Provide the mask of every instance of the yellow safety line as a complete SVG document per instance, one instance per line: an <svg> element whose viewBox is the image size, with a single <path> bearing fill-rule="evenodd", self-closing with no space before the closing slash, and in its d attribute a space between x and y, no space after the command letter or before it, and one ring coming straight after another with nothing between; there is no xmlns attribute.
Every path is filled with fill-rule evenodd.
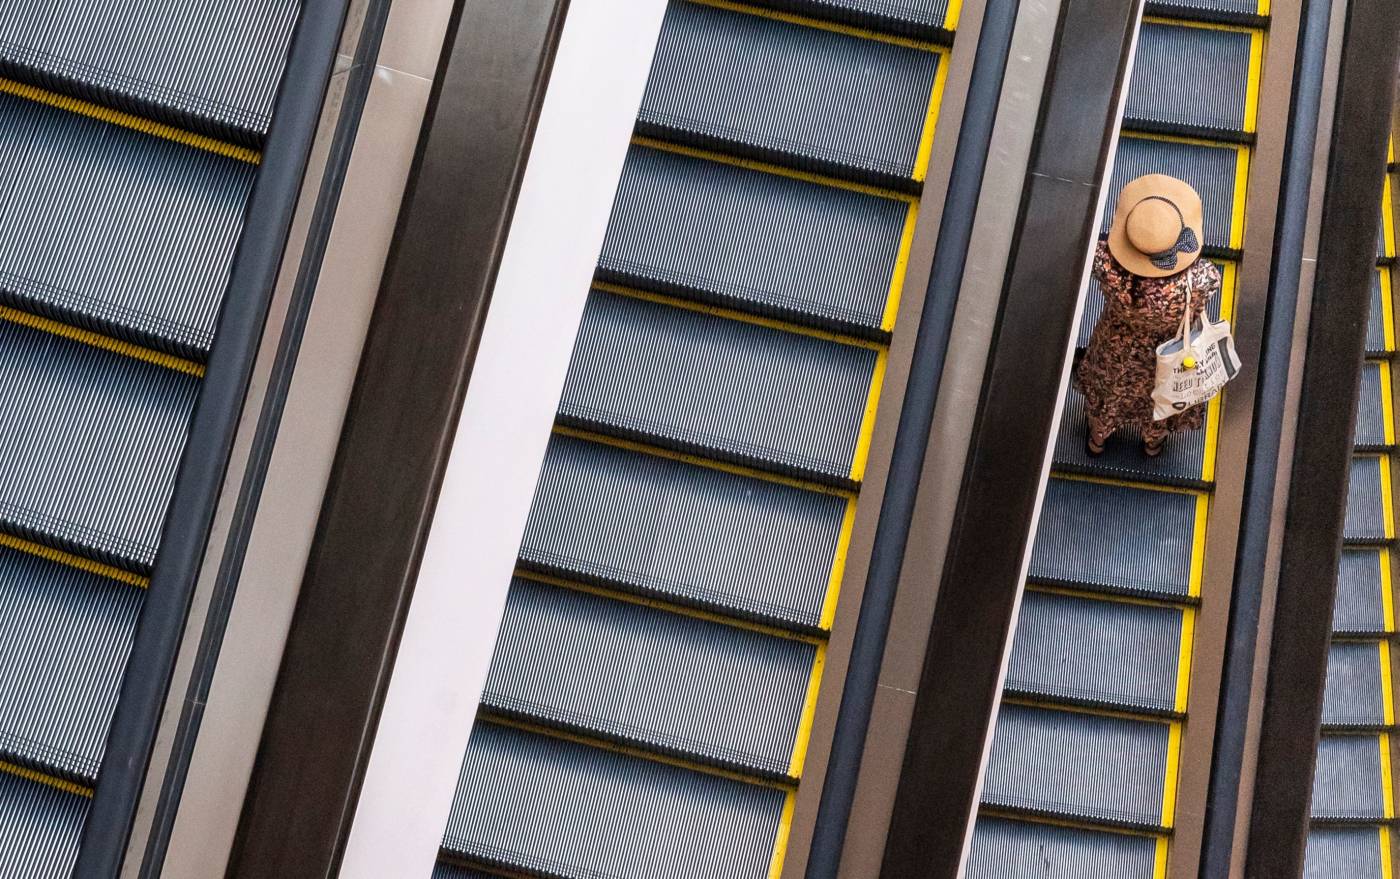
<svg viewBox="0 0 1400 879"><path fill-rule="evenodd" d="M1382 592L1381 597L1382 601L1383 621L1384 631L1389 633L1395 631L1394 603L1391 585L1391 574L1390 551L1386 548L1382 548L1378 554Z"/></svg>
<svg viewBox="0 0 1400 879"><path fill-rule="evenodd" d="M1180 750L1182 735L1182 725L1178 722L1174 722L1170 725L1166 769L1164 783L1161 826L1169 829L1174 826L1175 809L1180 762Z"/></svg>
<svg viewBox="0 0 1400 879"><path fill-rule="evenodd" d="M1258 0L1258 14L1261 16L1268 16L1271 12L1271 0Z"/></svg>
<svg viewBox="0 0 1400 879"><path fill-rule="evenodd" d="M627 591L594 585L532 570L524 567L515 569L514 577L554 587L657 610L707 622L719 624L768 636L806 643L819 647L825 644L825 640L819 636L805 634L737 617L731 617L718 613Z"/></svg>
<svg viewBox="0 0 1400 879"><path fill-rule="evenodd" d="M1215 471L1215 461L1218 442L1218 436L1221 417L1222 401L1218 396L1207 404L1201 479L1206 482L1213 482Z"/></svg>
<svg viewBox="0 0 1400 879"><path fill-rule="evenodd" d="M684 310L819 339L836 343L878 351L884 350L885 346L877 342L857 337L804 326L724 307L657 293L614 283L595 281L592 285L593 289L616 295L650 302Z"/></svg>
<svg viewBox="0 0 1400 879"><path fill-rule="evenodd" d="M1246 223L1246 196L1251 158L1249 149L1241 148L1237 150L1230 236L1230 248L1234 250L1242 250Z"/></svg>
<svg viewBox="0 0 1400 879"><path fill-rule="evenodd" d="M1395 817L1394 808L1394 796L1389 739L1388 733L1381 733L1379 737L1380 761L1383 792L1383 814L1386 819L1391 819Z"/></svg>
<svg viewBox="0 0 1400 879"><path fill-rule="evenodd" d="M18 551L43 558L49 561L71 567L141 588L147 588L150 584L148 578L128 571L94 561L0 532L0 545Z"/></svg>
<svg viewBox="0 0 1400 879"><path fill-rule="evenodd" d="M556 424L552 432L560 435L681 462L732 474L824 494L850 499L856 495L853 491L815 482L807 481L739 465L611 436L587 430Z"/></svg>
<svg viewBox="0 0 1400 879"><path fill-rule="evenodd" d="M23 778L29 781L39 783L72 794L89 798L93 797L93 792L91 788L4 761L0 761L0 771Z"/></svg>
<svg viewBox="0 0 1400 879"><path fill-rule="evenodd" d="M1238 266L1234 261L1226 260L1220 260L1217 264L1221 271L1222 283L1220 313L1225 320L1234 321L1237 303L1238 285Z"/></svg>
<svg viewBox="0 0 1400 879"><path fill-rule="evenodd" d="M1179 654L1174 706L1177 714L1185 714L1187 710L1194 638L1195 608L1188 607L1183 609L1181 632L1179 642Z"/></svg>
<svg viewBox="0 0 1400 879"><path fill-rule="evenodd" d="M1382 268L1377 270L1380 275L1380 292L1382 312L1384 346L1387 352L1394 351L1396 347L1394 309L1392 298L1393 284L1391 273Z"/></svg>
<svg viewBox="0 0 1400 879"><path fill-rule="evenodd" d="M1396 536L1395 529L1394 511L1392 505L1393 491L1392 493L1390 459L1388 455L1379 455L1379 460L1383 521L1383 533L1387 539L1392 539Z"/></svg>
<svg viewBox="0 0 1400 879"><path fill-rule="evenodd" d="M1109 486L1162 493L1190 495L1199 498L1207 496L1202 490L1173 485L1152 483L1120 479L1077 473L1071 473L1055 471L1051 476L1056 480L1091 483Z"/></svg>
<svg viewBox="0 0 1400 879"><path fill-rule="evenodd" d="M1168 863L1169 841L1167 837L1156 837L1153 879L1166 879Z"/></svg>
<svg viewBox="0 0 1400 879"><path fill-rule="evenodd" d="M0 319L99 348L197 377L204 377L204 367L197 363L122 341L103 335L5 306L0 305Z"/></svg>
<svg viewBox="0 0 1400 879"><path fill-rule="evenodd" d="M793 791L796 787L790 782L779 781L756 775L750 775L717 766L684 760L670 755L624 744L585 734L525 721L498 713L484 705L480 711L480 719L494 725L561 740L631 757L668 765L690 771L721 778L783 791Z"/></svg>
<svg viewBox="0 0 1400 879"><path fill-rule="evenodd" d="M1381 848L1380 855L1383 879L1393 879L1391 832L1389 826L1380 826L1379 831L1379 840Z"/></svg>
<svg viewBox="0 0 1400 879"><path fill-rule="evenodd" d="M1240 33L1259 33L1259 29L1243 25L1235 25L1190 19L1178 19L1162 16L1152 15L1143 17L1143 23L1187 27L1206 30L1222 31Z"/></svg>
<svg viewBox="0 0 1400 879"><path fill-rule="evenodd" d="M816 705L826 658L826 645L820 645L817 649L805 696L791 756L789 776L793 778L801 778L804 767L814 721Z"/></svg>
<svg viewBox="0 0 1400 879"><path fill-rule="evenodd" d="M260 154L254 150L230 144L136 116L6 79L0 77L0 93L5 93L164 139L255 165L260 162Z"/></svg>
<svg viewBox="0 0 1400 879"><path fill-rule="evenodd" d="M830 631L833 627L837 604L844 577L856 511L856 500L852 498L847 501L823 604L819 625L824 631Z"/></svg>
<svg viewBox="0 0 1400 879"><path fill-rule="evenodd" d="M795 809L796 791L789 791L786 796L780 822L775 839L773 853L768 874L769 879L779 879L782 873L785 860L793 816Z"/></svg>
<svg viewBox="0 0 1400 879"><path fill-rule="evenodd" d="M1395 429L1393 417L1393 402L1391 397L1392 389L1390 364L1388 360L1382 360L1378 364L1383 423L1383 441L1387 446L1395 444Z"/></svg>
<svg viewBox="0 0 1400 879"><path fill-rule="evenodd" d="M1383 724L1388 727L1394 725L1394 695L1392 691L1392 673L1389 641L1381 640L1378 645L1383 701Z"/></svg>
<svg viewBox="0 0 1400 879"><path fill-rule="evenodd" d="M1166 838L1159 832L1114 824L1101 824L1086 820L1076 820L1061 818L1035 813L1020 812L988 806L979 806L978 811L979 816L1008 819L1023 823L1052 826L1078 830L1086 830L1140 838L1162 839Z"/></svg>
<svg viewBox="0 0 1400 879"><path fill-rule="evenodd" d="M1145 140L1172 143L1239 152L1247 151L1247 147L1241 144L1190 136L1141 131L1125 131L1121 134L1123 139Z"/></svg>
<svg viewBox="0 0 1400 879"><path fill-rule="evenodd" d="M1027 582L1026 591L1090 600L1136 605L1161 609L1166 608L1180 610L1189 606L1176 599L1154 598L1141 596L1049 585L1033 582Z"/></svg>
<svg viewBox="0 0 1400 879"><path fill-rule="evenodd" d="M1033 696L1025 694L1008 694L1003 696L1003 704L1025 707L1041 710L1064 712L1082 715L1122 719L1136 722L1169 725L1180 722L1172 718L1141 711L1119 708L1108 708L1092 705L1053 701L1046 697Z"/></svg>
<svg viewBox="0 0 1400 879"><path fill-rule="evenodd" d="M962 0L950 0L945 18L945 22L943 26L944 30L951 32L955 32L960 21L960 17L962 6Z"/></svg>
<svg viewBox="0 0 1400 879"><path fill-rule="evenodd" d="M821 185L912 204L918 201L916 196L894 190L857 183L830 176L797 170L779 165L673 143L635 134L630 142L634 145L685 156Z"/></svg>
<svg viewBox="0 0 1400 879"><path fill-rule="evenodd" d="M936 52L938 56L937 67L914 164L913 179L922 184L926 178L942 101L946 86L951 53L941 49Z"/></svg>
<svg viewBox="0 0 1400 879"><path fill-rule="evenodd" d="M1209 496L1201 493L1197 497L1194 520L1190 576L1188 583L1188 596L1195 598L1201 597L1205 550L1209 513Z"/></svg>
<svg viewBox="0 0 1400 879"><path fill-rule="evenodd" d="M918 202L910 202L901 236L899 248L881 323L881 329L888 333L893 330L907 274L908 263L918 216Z"/></svg>
<svg viewBox="0 0 1400 879"><path fill-rule="evenodd" d="M906 38L852 26L770 9L746 5L725 0L688 0L692 3L823 30L864 39L877 41L919 50L931 51L942 48L934 43Z"/></svg>
<svg viewBox="0 0 1400 879"><path fill-rule="evenodd" d="M1388 257L1394 257L1396 253L1396 245L1394 225L1394 219L1391 208L1392 202L1392 186L1391 177L1388 173L1383 179L1382 228L1382 242L1384 254Z"/></svg>
<svg viewBox="0 0 1400 879"><path fill-rule="evenodd" d="M861 423L851 469L851 481L858 483L862 482L865 475L874 428L879 399L887 364L888 353L882 349L877 355Z"/></svg>
<svg viewBox="0 0 1400 879"><path fill-rule="evenodd" d="M1252 134L1257 130L1259 98L1261 87L1265 37L1262 31L1252 30L1251 35L1250 56L1243 124L1244 132Z"/></svg>

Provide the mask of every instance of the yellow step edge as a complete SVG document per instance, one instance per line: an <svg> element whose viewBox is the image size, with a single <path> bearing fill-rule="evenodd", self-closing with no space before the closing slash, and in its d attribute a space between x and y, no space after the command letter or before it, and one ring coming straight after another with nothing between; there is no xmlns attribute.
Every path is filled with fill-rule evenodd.
<svg viewBox="0 0 1400 879"><path fill-rule="evenodd" d="M1388 640L1380 640L1378 644L1378 653L1383 704L1383 724L1387 727L1393 726L1395 721L1394 710L1394 695L1393 690L1390 645Z"/></svg>
<svg viewBox="0 0 1400 879"><path fill-rule="evenodd" d="M1182 723L1173 723L1170 728L1167 750L1167 761L1164 776L1161 824L1164 828L1172 829L1174 824L1178 783L1179 781L1182 734Z"/></svg>
<svg viewBox="0 0 1400 879"><path fill-rule="evenodd" d="M1382 311L1383 342L1386 352L1394 352L1396 348L1396 341L1394 307L1392 296L1393 282L1391 271L1382 267L1379 271L1380 296Z"/></svg>
<svg viewBox="0 0 1400 879"><path fill-rule="evenodd" d="M820 687L826 659L826 645L818 646L805 694L789 766L789 776L795 779L802 778L813 726L817 699Z"/></svg>
<svg viewBox="0 0 1400 879"><path fill-rule="evenodd" d="M38 316L7 306L0 305L0 319L108 351L200 378L205 374L204 366L191 361L122 341L104 335Z"/></svg>
<svg viewBox="0 0 1400 879"><path fill-rule="evenodd" d="M886 351L882 349L877 355L860 424L850 472L851 481L858 484L862 483L865 478L876 419L879 400L886 372L888 356Z"/></svg>
<svg viewBox="0 0 1400 879"><path fill-rule="evenodd" d="M1110 824L1100 824L1090 821L1066 819L1031 813L1024 813L981 804L978 809L978 816L1011 821L1028 824L1042 825L1080 831L1115 834L1121 836L1156 839L1165 842L1170 834Z"/></svg>
<svg viewBox="0 0 1400 879"><path fill-rule="evenodd" d="M1087 589L1044 584L1035 582L1027 582L1025 591L1089 600L1134 605L1164 609L1184 610L1195 605L1176 599L1148 597Z"/></svg>
<svg viewBox="0 0 1400 879"><path fill-rule="evenodd" d="M1118 479L1110 477L1056 471L1052 471L1051 478L1062 481L1081 482L1169 494L1177 494L1206 497L1209 493L1202 489L1134 480Z"/></svg>
<svg viewBox="0 0 1400 879"><path fill-rule="evenodd" d="M0 771L33 782L45 785L67 793L91 799L94 793L92 788L62 779L5 761L0 761Z"/></svg>
<svg viewBox="0 0 1400 879"><path fill-rule="evenodd" d="M1393 446L1395 442L1395 427L1393 410L1391 365L1389 360L1382 360L1377 363L1378 368L1383 426L1383 443L1388 446Z"/></svg>
<svg viewBox="0 0 1400 879"><path fill-rule="evenodd" d="M1389 548L1381 548L1378 552L1378 557L1380 572L1382 611L1384 632L1391 633L1396 632L1394 606L1394 597L1392 591L1391 554Z"/></svg>
<svg viewBox="0 0 1400 879"><path fill-rule="evenodd" d="M1154 24L1178 26L1207 30L1255 34L1263 32L1258 28L1245 25L1236 25L1206 21L1197 19L1179 18L1156 15L1144 15L1142 21L1146 24Z"/></svg>
<svg viewBox="0 0 1400 879"><path fill-rule="evenodd" d="M1379 831L1381 874L1384 879L1394 879L1393 867L1391 831L1388 826L1380 826Z"/></svg>
<svg viewBox="0 0 1400 879"><path fill-rule="evenodd" d="M1180 719L1130 710L1095 707L1044 700L1023 695L1003 695L1002 704L1035 709L1099 717L1105 717L1138 722L1171 726L1181 724Z"/></svg>
<svg viewBox="0 0 1400 879"><path fill-rule="evenodd" d="M776 835L768 873L769 879L780 879L785 862L790 835L796 799L796 790L786 792L784 805Z"/></svg>
<svg viewBox="0 0 1400 879"><path fill-rule="evenodd" d="M261 157L258 151L224 142L140 117L0 77L0 93L8 94L122 127L254 165L260 164Z"/></svg>
<svg viewBox="0 0 1400 879"><path fill-rule="evenodd" d="M906 280L911 249L919 211L919 202L911 201L907 211L899 246L881 323L881 329L888 333L893 331Z"/></svg>
<svg viewBox="0 0 1400 879"><path fill-rule="evenodd" d="M1155 845L1153 879L1166 879L1169 861L1169 839L1165 837L1157 837Z"/></svg>
<svg viewBox="0 0 1400 879"><path fill-rule="evenodd" d="M1379 738L1380 765L1382 784L1383 806L1383 814L1386 820L1395 819L1394 800L1394 781L1391 769L1391 758L1390 737L1388 733L1380 733Z"/></svg>
<svg viewBox="0 0 1400 879"><path fill-rule="evenodd" d="M924 51L935 51L943 48L939 44L884 33L868 29L758 6L733 2L729 0L686 0L696 4L841 34ZM952 30L948 25L945 29Z"/></svg>
<svg viewBox="0 0 1400 879"><path fill-rule="evenodd" d="M1244 129L1246 133L1253 134L1257 131L1259 100L1262 83L1263 62L1266 43L1266 37L1263 31L1252 30L1249 65L1244 114Z"/></svg>
<svg viewBox="0 0 1400 879"><path fill-rule="evenodd" d="M820 617L819 627L825 631L832 630L838 601L848 559L849 549L856 513L856 499L850 498L847 502L835 552Z"/></svg>
<svg viewBox="0 0 1400 879"><path fill-rule="evenodd" d="M1196 613L1195 608L1188 607L1183 609L1182 623L1179 641L1179 651L1174 704L1176 713L1183 715L1187 713L1194 642L1194 632Z"/></svg>
<svg viewBox="0 0 1400 879"><path fill-rule="evenodd" d="M951 52L939 48L936 52L938 58L934 81L931 90L914 162L912 177L915 182L923 184L926 180L942 102L946 87L950 64Z"/></svg>
<svg viewBox="0 0 1400 879"><path fill-rule="evenodd" d="M121 569L94 561L4 533L0 533L0 546L8 548L93 574L144 589L149 587L149 578Z"/></svg>

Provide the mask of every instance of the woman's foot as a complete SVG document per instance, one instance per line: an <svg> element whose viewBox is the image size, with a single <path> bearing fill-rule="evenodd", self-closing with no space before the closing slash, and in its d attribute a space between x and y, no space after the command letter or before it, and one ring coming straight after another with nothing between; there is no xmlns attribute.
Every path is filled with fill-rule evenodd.
<svg viewBox="0 0 1400 879"><path fill-rule="evenodd" d="M1143 451L1146 456L1150 458L1156 458L1162 453L1166 440L1164 438L1155 442L1144 442L1143 447Z"/></svg>
<svg viewBox="0 0 1400 879"><path fill-rule="evenodd" d="M1086 452L1091 457L1098 457L1104 453L1105 447L1103 443L1096 443L1092 435L1086 437Z"/></svg>

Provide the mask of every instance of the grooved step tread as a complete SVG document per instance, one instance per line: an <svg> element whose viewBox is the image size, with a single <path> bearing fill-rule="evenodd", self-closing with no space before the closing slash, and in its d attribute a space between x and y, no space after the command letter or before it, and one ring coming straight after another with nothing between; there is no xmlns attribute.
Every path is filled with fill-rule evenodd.
<svg viewBox="0 0 1400 879"><path fill-rule="evenodd" d="M1323 828L1311 828L1307 839L1303 879L1388 879L1382 867L1382 839L1378 828Z"/></svg>
<svg viewBox="0 0 1400 879"><path fill-rule="evenodd" d="M1094 458L1087 453L1084 397L1071 386L1067 391L1053 458L1054 469L1062 472L1133 481L1206 488L1210 483L1203 478L1205 458L1206 433L1204 429L1175 435L1168 440L1162 452L1154 459L1143 454L1140 434L1136 430L1128 429L1115 434L1106 445L1104 453Z"/></svg>
<svg viewBox="0 0 1400 879"><path fill-rule="evenodd" d="M1393 341L1387 340L1383 303L1383 289L1389 286L1383 279L1383 275L1389 270L1380 268L1373 276L1369 306L1366 342L1366 351L1368 355L1383 356L1394 352Z"/></svg>
<svg viewBox="0 0 1400 879"><path fill-rule="evenodd" d="M1043 877L1063 879L1154 879L1157 841L1146 836L1096 831L988 817L977 818L965 879L1039 879Z"/></svg>
<svg viewBox="0 0 1400 879"><path fill-rule="evenodd" d="M1335 633L1346 635L1381 634L1387 632L1383 594L1389 583L1382 577L1385 563L1380 550L1352 547L1343 549L1340 559L1332 625Z"/></svg>
<svg viewBox="0 0 1400 879"><path fill-rule="evenodd" d="M0 815L4 816L3 842L0 846L0 875L30 879L68 879L72 876L89 802L87 798L6 772L0 772Z"/></svg>
<svg viewBox="0 0 1400 879"><path fill-rule="evenodd" d="M1123 124L1125 128L1188 136L1238 140L1248 137L1247 102L1254 35L1245 32L1149 22L1141 26Z"/></svg>
<svg viewBox="0 0 1400 879"><path fill-rule="evenodd" d="M1312 796L1311 812L1314 822L1378 822L1390 817L1385 815L1381 767L1380 741L1376 735L1332 735L1324 734L1319 741Z"/></svg>
<svg viewBox="0 0 1400 879"><path fill-rule="evenodd" d="M1393 445L1393 439L1386 438L1386 422L1385 415L1389 407L1389 402L1383 398L1382 364L1369 361L1363 364L1354 440L1354 445L1361 450L1376 450L1387 449Z"/></svg>
<svg viewBox="0 0 1400 879"><path fill-rule="evenodd" d="M1389 721L1385 716L1380 651L1379 643L1334 642L1330 645L1328 659L1322 721L1324 727L1358 727L1373 728L1387 725Z"/></svg>
<svg viewBox="0 0 1400 879"><path fill-rule="evenodd" d="M1349 478L1344 529L1344 539L1350 544L1371 544L1385 542L1394 536L1386 513L1384 499L1386 495L1382 485L1382 465L1380 456L1357 456L1352 459Z"/></svg>

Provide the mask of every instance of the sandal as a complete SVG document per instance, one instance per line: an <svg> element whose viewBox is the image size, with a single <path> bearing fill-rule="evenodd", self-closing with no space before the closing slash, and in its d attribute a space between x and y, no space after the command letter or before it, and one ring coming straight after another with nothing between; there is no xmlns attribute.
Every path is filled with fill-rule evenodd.
<svg viewBox="0 0 1400 879"><path fill-rule="evenodd" d="M1155 443L1150 443L1144 442L1143 447L1144 454L1149 458L1156 458L1162 453L1165 443L1165 438Z"/></svg>
<svg viewBox="0 0 1400 879"><path fill-rule="evenodd" d="M1086 437L1086 452L1089 457L1097 457L1103 454L1105 450L1105 445L1096 445L1091 437Z"/></svg>

